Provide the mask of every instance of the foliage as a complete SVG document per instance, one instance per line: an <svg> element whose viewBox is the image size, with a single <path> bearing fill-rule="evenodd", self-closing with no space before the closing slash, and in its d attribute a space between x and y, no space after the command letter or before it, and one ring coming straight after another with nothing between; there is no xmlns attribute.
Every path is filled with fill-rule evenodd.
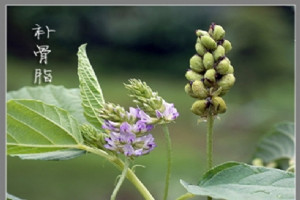
<svg viewBox="0 0 300 200"><path fill-rule="evenodd" d="M203 176L201 181L196 185L191 185L181 180L182 185L186 188L188 192L197 195L206 196L210 196L217 199L224 199L233 200L240 199L249 200L253 199L258 200L278 200L282 199L291 200L295 199L294 193L295 181L295 174L275 169L253 166L242 163L228 162L220 165L210 170Z"/></svg>

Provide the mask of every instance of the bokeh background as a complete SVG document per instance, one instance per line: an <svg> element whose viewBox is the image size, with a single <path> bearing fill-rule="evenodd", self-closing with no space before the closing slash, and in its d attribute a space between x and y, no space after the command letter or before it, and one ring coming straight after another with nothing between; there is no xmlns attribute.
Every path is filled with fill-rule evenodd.
<svg viewBox="0 0 300 200"><path fill-rule="evenodd" d="M295 43L294 22L294 8L285 6L165 6L21 6L8 6L7 11L7 91L16 90L25 86L34 86L34 69L39 68L52 69L53 85L63 85L68 88L78 87L76 50L82 43L88 43L87 52L102 87L106 100L128 107L133 105L122 84L130 78L138 78L145 81L169 102L174 102L180 114L179 120L169 126L173 143L173 167L169 199L173 199L186 192L178 181L181 179L196 184L206 168L205 149L205 123L197 124L197 118L189 111L194 100L184 93L184 86L187 82L184 75L189 66L189 58L195 54L194 44L196 40L195 29L207 29L212 22L222 25L226 31L226 38L231 41L233 48L228 55L235 69L236 83L225 98L229 110L215 122L214 135L214 165L219 164L228 160L250 162L258 139L276 123L283 121L294 121L294 47ZM52 161L23 161L17 158L7 157L7 176L8 192L28 200L83 200L108 199L113 189L119 171L101 158L91 155L85 155L71 160L58 162ZM136 173L157 199L162 199L166 164L166 145L161 127L157 127L153 132L159 146L150 154L136 160L136 164L146 165L146 168L136 168ZM120 191L118 199L143 199L130 182L126 181ZM38 64L39 59L32 54L36 49L36 44L47 44L52 52L48 56L48 65ZM57 30L47 39L36 40L33 29L36 24Z"/></svg>

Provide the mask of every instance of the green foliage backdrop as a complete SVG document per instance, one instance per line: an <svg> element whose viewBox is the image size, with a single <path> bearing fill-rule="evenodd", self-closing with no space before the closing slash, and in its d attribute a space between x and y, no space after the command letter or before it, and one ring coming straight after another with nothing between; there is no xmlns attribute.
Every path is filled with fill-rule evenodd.
<svg viewBox="0 0 300 200"><path fill-rule="evenodd" d="M139 78L145 81L169 102L174 102L180 114L176 124L171 124L170 129L174 151L174 165L170 189L170 199L174 199L185 191L179 183L180 178L190 183L196 183L205 170L205 139L205 124L196 124L197 119L189 110L193 100L184 93L185 78L184 74L188 66L190 57L194 54L195 29L206 29L212 21L222 25L226 31L226 37L232 42L233 48L228 55L235 69L236 83L229 95L225 96L228 108L227 113L221 116L221 120L216 120L215 135L215 164L230 160L249 162L254 152L256 141L276 123L282 121L294 121L294 7L278 6L142 6L25 6L8 6L7 37L8 37L7 86L8 91L16 90L24 86L33 86L33 73L36 68L52 69L53 85L63 85L68 88L79 88L77 73L77 58L76 53L80 44L88 43L87 52L100 82L106 100L127 106L132 105L122 84L130 78ZM104 196L108 198L114 183L119 172L103 161L99 161L95 156L89 155L62 162L48 161L22 161L17 158L8 158L8 192L25 199L35 200L98 199ZM148 156L139 159L139 164L145 164L147 168L136 168L137 174L158 200L162 192L165 161L164 156L166 145L161 131L155 130L154 134L159 147ZM52 51L48 56L48 65L40 65L33 53L37 44L48 44ZM49 39L36 40L32 29L36 24L43 26L47 25L57 31L51 34ZM127 180L120 192L121 199L140 199L139 195Z"/></svg>

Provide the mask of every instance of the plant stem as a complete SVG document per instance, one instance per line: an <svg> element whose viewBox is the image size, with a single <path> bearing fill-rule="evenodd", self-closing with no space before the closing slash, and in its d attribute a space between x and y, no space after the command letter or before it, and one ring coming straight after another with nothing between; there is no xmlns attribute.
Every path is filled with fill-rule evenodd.
<svg viewBox="0 0 300 200"><path fill-rule="evenodd" d="M168 127L165 123L165 125L163 125L163 130L165 134L165 138L167 142L167 171L165 180L165 184L164 195L163 199L166 200L167 200L168 195L169 185L171 173L171 167L172 163L171 156L172 151L171 140Z"/></svg>
<svg viewBox="0 0 300 200"><path fill-rule="evenodd" d="M123 170L125 165L124 162L115 156L110 155L104 151L99 149L94 148L84 145L79 145L78 148L100 156L105 158L120 170ZM127 172L126 176L129 181L134 185L144 198L146 200L154 200L154 198L151 194L131 169L128 169Z"/></svg>
<svg viewBox="0 0 300 200"><path fill-rule="evenodd" d="M207 147L207 162L208 170L210 170L213 166L213 126L214 118L210 113L207 118L207 139L206 143ZM212 198L211 197L207 197L207 200L212 200Z"/></svg>
<svg viewBox="0 0 300 200"><path fill-rule="evenodd" d="M177 200L185 200L193 197L196 195L189 193L187 193L183 195L176 199Z"/></svg>
<svg viewBox="0 0 300 200"><path fill-rule="evenodd" d="M128 159L129 158L125 158L125 162L123 170L120 178L111 196L111 200L115 200L117 194L125 178L129 167L129 163L130 163Z"/></svg>

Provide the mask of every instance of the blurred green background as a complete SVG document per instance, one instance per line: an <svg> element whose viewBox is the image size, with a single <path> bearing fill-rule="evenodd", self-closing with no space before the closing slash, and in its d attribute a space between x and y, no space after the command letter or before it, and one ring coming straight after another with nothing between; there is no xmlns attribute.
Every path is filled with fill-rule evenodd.
<svg viewBox="0 0 300 200"><path fill-rule="evenodd" d="M130 78L138 78L145 81L169 102L174 102L180 114L179 120L169 126L173 143L173 167L169 199L173 199L186 192L178 181L182 179L195 184L206 169L205 146L205 123L197 124L197 118L189 110L194 100L186 95L183 88L187 81L184 75L189 66L189 58L195 54L194 44L196 40L195 29L207 29L212 22L222 25L226 31L226 38L232 42L233 49L228 55L235 69L236 83L225 98L229 110L215 122L214 135L214 165L230 160L249 162L257 141L263 133L267 132L275 123L283 121L294 121L294 8L282 6L257 6L253 7L225 6L80 6L73 7L69 6L8 6L7 31L8 46L7 73L7 91L16 90L24 86L34 86L34 68L51 69L53 78L52 85L63 85L68 88L78 87L76 51L81 44L88 43L87 52L102 87L106 100L128 107L133 105L122 84ZM8 192L28 200L85 200L108 199L113 189L116 177L120 172L102 159L92 155L85 155L75 159L61 162L49 161L22 161L17 158L7 157L7 176ZM151 154L135 160L137 164L145 165L147 168L137 168L136 173L157 199L162 199L166 160L166 145L161 127L157 127L153 132L158 146ZM131 184L127 180L119 193L118 199L143 199ZM41 65L33 53L38 45L49 44L48 65ZM57 30L47 39L43 36L39 41L33 36L35 24Z"/></svg>

